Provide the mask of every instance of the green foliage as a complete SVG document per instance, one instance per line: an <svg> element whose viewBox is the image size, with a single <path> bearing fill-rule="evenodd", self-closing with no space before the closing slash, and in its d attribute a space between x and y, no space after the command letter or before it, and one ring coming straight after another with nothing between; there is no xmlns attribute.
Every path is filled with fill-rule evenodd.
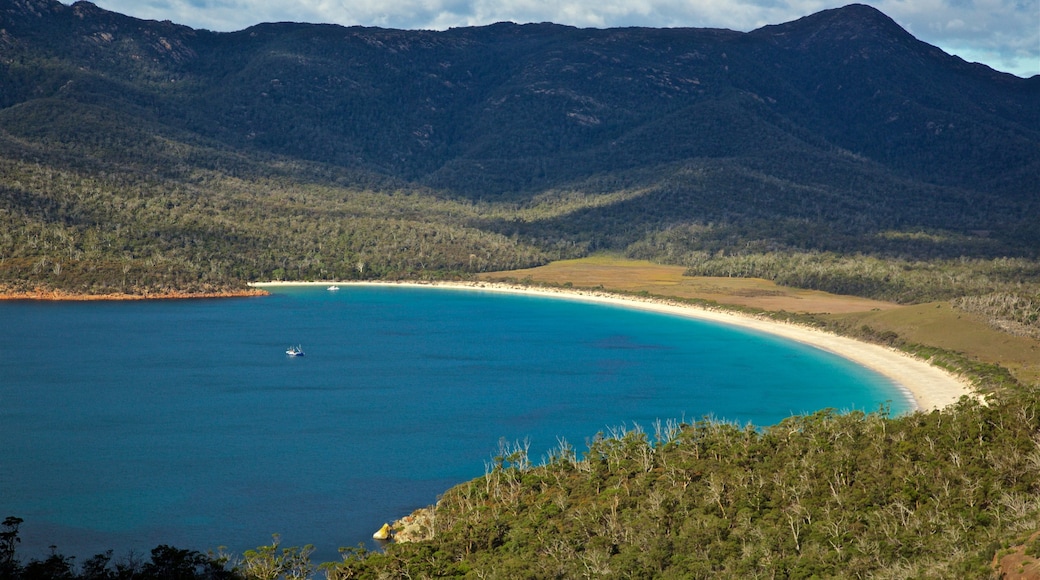
<svg viewBox="0 0 1040 580"><path fill-rule="evenodd" d="M982 315L991 321L991 325L1011 334L1040 339L1040 293L1029 295L1020 290L1012 292L999 292L978 296L962 296L953 301L953 305L962 310Z"/></svg>
<svg viewBox="0 0 1040 580"><path fill-rule="evenodd" d="M89 293L160 291L206 291L262 279L349 279L387 277L443 277L478 271L530 266L546 261L543 253L521 242L469 227L465 221L475 214L472 205L393 191L365 191L339 186L311 173L319 168L302 168L292 178L253 164L249 180L214 171L186 169L183 175L158 176L117 169L112 174L98 167L58 170L30 163L0 160L7 181L0 183L0 226L0 283L16 291L42 286ZM137 145L138 160L176 168L175 153L159 142L153 146Z"/></svg>
<svg viewBox="0 0 1040 580"><path fill-rule="evenodd" d="M166 545L161 545L151 550L151 561L145 564L141 570L141 576L148 578L161 578L167 580L193 580L201 578L209 580L230 579L236 578L233 574L225 569L226 562L221 558L217 558L191 550L179 549Z"/></svg>
<svg viewBox="0 0 1040 580"><path fill-rule="evenodd" d="M861 255L844 255L827 252L742 252L710 254L702 251L693 251L684 255L681 261L687 265L686 275L698 276L747 277L763 278L782 285L903 303L915 303L949 300L956 309L982 316L992 327L1010 334L1035 338L1040 337L1040 266L1035 260L1017 258L934 260L926 261ZM860 329L843 328L840 332L895 346L897 336L890 331L883 335L866 325Z"/></svg>
<svg viewBox="0 0 1040 580"><path fill-rule="evenodd" d="M235 580L242 578L234 570L227 570L228 557L221 555L205 555L197 551L179 549L166 545L161 545L151 550L151 560L143 562L131 553L121 561L113 563L111 550L93 556L85 561L78 572L73 558L63 555L52 545L50 555L43 559L32 559L23 566L16 557L15 548L19 541L19 527L23 520L10 516L4 520L0 534L0 577L4 580ZM291 576L300 579L304 576Z"/></svg>
<svg viewBox="0 0 1040 580"><path fill-rule="evenodd" d="M22 580L73 580L77 577L74 572L74 562L72 558L59 554L52 547L52 552L49 556L42 560L33 560L26 564L20 573Z"/></svg>
<svg viewBox="0 0 1040 580"><path fill-rule="evenodd" d="M245 552L241 562L235 566L235 571L246 580L308 580L313 574L316 568L309 558L314 549L312 545L279 548L280 538L276 533L273 537L272 544L259 547Z"/></svg>
<svg viewBox="0 0 1040 580"><path fill-rule="evenodd" d="M709 30L580 30L556 25L498 25L431 33L277 23L227 35L132 19L83 3L34 0L5 8L0 65L0 285L9 290L52 288L91 293L213 290L262 279L446 278L533 265L603 249L682 264L697 252L821 251L905 257L908 261L1037 255L1035 184L1040 174L1036 85L967 66L914 40L875 10L856 6L749 34ZM907 289L845 275L798 282L903 297Z"/></svg>
<svg viewBox="0 0 1040 580"><path fill-rule="evenodd" d="M433 33L272 23L225 35L123 17L84 3L30 0L4 5L0 55L0 290L51 288L90 293L217 290L266 279L450 278L533 265L603 249L685 265L691 274L764 277L783 284L908 303L961 297L957 306L1028 334L1035 330L1038 230L1035 188L1040 176L1038 85L954 60L915 40L870 7L853 6L749 33L705 30L581 30L551 25L498 25ZM595 437L581 459L565 442L540 466L531 465L525 443L503 444L483 477L448 490L436 508L434 539L372 553L356 548L322 569L331 578L424 577L984 577L999 543L1035 528L1040 512L1039 396L1005 371L862 326L844 331L910 351L973 376L988 403L965 399L950 410L902 417L825 411L762 429L714 421L658 426L653 437L635 427ZM0 534L0 573L8 577L193 577L306 578L314 574L309 547L263 546L248 552L232 573L218 557L159 546L149 564L111 563L111 553L96 555L79 572L59 553L23 565L15 555L20 520L8 517Z"/></svg>
<svg viewBox="0 0 1040 580"><path fill-rule="evenodd" d="M19 527L25 521L20 518L12 516L8 516L2 521L0 535L0 577L5 578L12 578L17 574L21 567L16 555L17 545L20 541L19 532Z"/></svg>
<svg viewBox="0 0 1040 580"><path fill-rule="evenodd" d="M362 560L369 577L407 569L411 575L461 575L462 566L472 575L499 574L527 577L746 577L767 574L783 577L863 577L883 575L923 577L985 577L999 539L1033 528L1040 512L1038 454L1034 436L1040 427L1035 394L1019 390L992 397L986 406L967 398L948 411L889 418L882 414L818 412L759 430L709 419L660 431L653 442L641 429L620 429L592 441L582 460L554 461L522 471L513 467L494 468L484 477L452 488L437 503L434 538L418 544L391 545L381 557Z"/></svg>
<svg viewBox="0 0 1040 580"><path fill-rule="evenodd" d="M1031 557L1040 559L1040 535L1036 535L1027 542L1025 546L1024 554Z"/></svg>
<svg viewBox="0 0 1040 580"><path fill-rule="evenodd" d="M282 548L278 540L245 553L231 571L225 570L227 556L206 556L162 546L153 551L150 565L111 569L111 552L91 558L78 576L69 560L58 554L22 567L14 556L19 519L7 518L0 547L16 578L45 577L77 578L168 577L235 577L273 580L310 578L318 569L331 580L352 578L501 576L516 577L758 577L765 571L783 577L986 577L993 554L1009 539L1034 531L1040 514L1040 390L1017 382L1003 369L931 347L894 342L895 346L973 379L986 401L966 397L946 410L889 417L884 409L874 413L821 411L762 428L705 418L692 424L657 421L649 433L638 426L618 427L592 437L582 457L564 440L535 466L528 455L529 443L501 441L483 476L448 490L434 507L427 541L388 545L382 553L360 547L341 550L344 559L316 566L310 562L311 546Z"/></svg>
<svg viewBox="0 0 1040 580"><path fill-rule="evenodd" d="M1018 258L935 260L926 261L821 252L716 253L692 252L684 257L687 275L764 278L780 285L825 291L838 294L860 296L901 303L916 303L1003 292L1040 285L1040 265L1036 261ZM1023 310L1019 317L1025 323L1036 323L1035 308L1028 300L1016 300L999 294L983 300L977 298L957 301L965 309L997 311L998 303L1010 317L1012 311Z"/></svg>

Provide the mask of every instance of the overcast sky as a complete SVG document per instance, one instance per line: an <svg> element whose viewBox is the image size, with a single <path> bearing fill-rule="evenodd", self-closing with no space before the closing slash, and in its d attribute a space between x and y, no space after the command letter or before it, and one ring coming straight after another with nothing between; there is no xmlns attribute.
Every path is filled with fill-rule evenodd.
<svg viewBox="0 0 1040 580"><path fill-rule="evenodd" d="M545 22L597 28L629 26L671 27L708 27L747 31L769 24L779 24L826 9L845 5L852 0L447 0L93 0L101 8L144 19L168 20L193 27L221 31L237 31L258 23L284 21L374 26L405 29L445 29L451 27L484 25L504 20L520 23ZM918 38L969 61L985 63L995 69L1027 77L1040 73L1040 0L881 0L871 3Z"/></svg>

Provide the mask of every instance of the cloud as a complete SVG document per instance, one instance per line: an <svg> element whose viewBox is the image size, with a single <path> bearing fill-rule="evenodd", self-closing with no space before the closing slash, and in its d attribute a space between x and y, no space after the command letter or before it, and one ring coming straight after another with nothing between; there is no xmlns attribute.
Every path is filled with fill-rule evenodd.
<svg viewBox="0 0 1040 580"><path fill-rule="evenodd" d="M372 26L407 29L446 29L450 27L483 25L501 21L525 22L547 22L595 28L630 26L726 28L747 31L769 24L777 24L848 3L840 0L737 0L722 2L708 0L465 0L94 0L100 7L140 18L172 21L193 27L222 31L239 30L261 22L287 21ZM1025 76L1040 74L1040 0L879 0L872 4L920 39L971 61L984 62L994 68Z"/></svg>
<svg viewBox="0 0 1040 580"><path fill-rule="evenodd" d="M919 38L970 61L983 62L994 68L1026 76L1040 74L1040 0L916 0L911 3L898 0L885 0L876 6Z"/></svg>

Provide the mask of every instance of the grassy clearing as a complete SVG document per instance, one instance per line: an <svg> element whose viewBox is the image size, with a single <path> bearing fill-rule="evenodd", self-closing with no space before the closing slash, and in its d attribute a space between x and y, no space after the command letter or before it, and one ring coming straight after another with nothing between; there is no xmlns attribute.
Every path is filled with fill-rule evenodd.
<svg viewBox="0 0 1040 580"><path fill-rule="evenodd" d="M1040 342L1032 338L1012 335L995 329L988 325L983 317L952 308L948 301L905 306L878 312L854 313L834 318L852 326L867 325L882 332L894 332L907 341L941 348L966 354L971 358L983 362L1000 365L1008 369L1016 379L1027 384L1040 383Z"/></svg>
<svg viewBox="0 0 1040 580"><path fill-rule="evenodd" d="M816 291L779 286L771 281L753 278L683 276L684 267L664 265L606 255L600 255L587 258L558 261L536 268L490 273L480 276L489 280L512 280L559 286L571 285L582 288L598 287L628 293L640 293L716 302L720 304L772 311L785 311L795 313L846 313L899 308L897 304L848 296L842 296Z"/></svg>

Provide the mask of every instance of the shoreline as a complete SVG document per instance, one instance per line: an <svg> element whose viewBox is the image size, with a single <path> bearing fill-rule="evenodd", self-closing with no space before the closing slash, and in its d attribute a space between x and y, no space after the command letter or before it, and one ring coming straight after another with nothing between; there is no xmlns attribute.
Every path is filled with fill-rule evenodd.
<svg viewBox="0 0 1040 580"><path fill-rule="evenodd" d="M255 288L286 286L370 286L435 288L530 295L605 304L713 322L768 334L818 348L854 362L885 377L906 394L914 410L927 411L944 408L956 402L964 395L972 396L973 390L967 381L930 364L895 349L861 341L800 325L770 320L755 316L722 310L715 310L661 299L619 295L604 291L560 288L531 287L493 282L267 282L249 284Z"/></svg>
<svg viewBox="0 0 1040 580"><path fill-rule="evenodd" d="M126 301L196 299L248 297L269 295L268 291L258 288L251 289L204 292L182 292L174 291L149 294L97 294L75 293L56 290L46 290L40 289L31 291L9 292L0 292L0 301L15 301L19 300L32 301Z"/></svg>

